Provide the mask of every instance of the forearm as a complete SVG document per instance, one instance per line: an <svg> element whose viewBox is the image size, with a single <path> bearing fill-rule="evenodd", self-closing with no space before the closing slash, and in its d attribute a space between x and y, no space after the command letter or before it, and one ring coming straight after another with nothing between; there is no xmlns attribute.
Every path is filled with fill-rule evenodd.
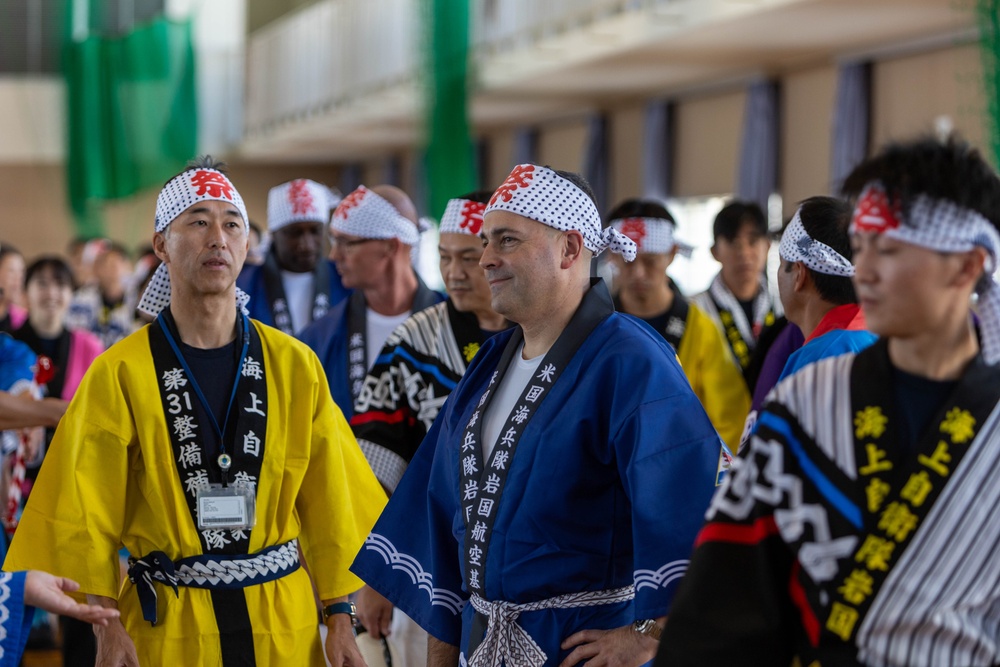
<svg viewBox="0 0 1000 667"><path fill-rule="evenodd" d="M454 667L458 665L459 661L459 647L448 644L439 640L432 636L428 636L427 667Z"/></svg>
<svg viewBox="0 0 1000 667"><path fill-rule="evenodd" d="M68 404L63 400L52 398L39 400L29 397L16 396L6 392L0 392L0 430L12 429L41 426L55 427L58 423Z"/></svg>

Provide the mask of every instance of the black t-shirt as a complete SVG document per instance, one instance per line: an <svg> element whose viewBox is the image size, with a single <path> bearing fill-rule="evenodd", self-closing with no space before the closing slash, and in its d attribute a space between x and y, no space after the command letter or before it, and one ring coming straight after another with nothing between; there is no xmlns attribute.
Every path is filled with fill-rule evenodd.
<svg viewBox="0 0 1000 667"><path fill-rule="evenodd" d="M746 317L748 323L752 329L754 322L754 307L755 299L751 299L746 301L742 300L737 300Z"/></svg>
<svg viewBox="0 0 1000 667"><path fill-rule="evenodd" d="M893 387L895 412L899 417L899 441L906 457L914 456L917 438L932 421L948 397L957 385L957 381L937 381L905 372L893 366Z"/></svg>
<svg viewBox="0 0 1000 667"><path fill-rule="evenodd" d="M212 349L204 349L196 348L180 343L182 353L221 430L225 422L227 409L232 390L236 369L236 339L223 347Z"/></svg>

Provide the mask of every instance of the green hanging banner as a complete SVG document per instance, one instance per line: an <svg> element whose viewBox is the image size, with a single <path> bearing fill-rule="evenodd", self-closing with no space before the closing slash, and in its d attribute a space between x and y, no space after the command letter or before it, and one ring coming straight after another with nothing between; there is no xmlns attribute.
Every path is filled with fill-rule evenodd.
<svg viewBox="0 0 1000 667"><path fill-rule="evenodd" d="M148 187L161 184L184 167L197 151L197 111L195 65L191 21L174 22L162 17L138 26L126 34L114 37L102 37L90 30L100 4L95 0L67 0L67 23L64 33L62 60L67 89L67 116L68 120L67 183L70 204L80 236L89 237L104 235L101 202L126 197Z"/></svg>
<svg viewBox="0 0 1000 667"><path fill-rule="evenodd" d="M449 199L473 191L478 180L475 170L473 146L470 135L467 104L468 96L468 56L470 37L470 13L468 0L426 0L425 7L426 34L429 45L427 59L427 130L428 142L426 155L429 213L439 220Z"/></svg>
<svg viewBox="0 0 1000 667"><path fill-rule="evenodd" d="M977 10L980 33L984 87L988 115L985 129L992 152L993 166L1000 166L1000 0L977 0Z"/></svg>

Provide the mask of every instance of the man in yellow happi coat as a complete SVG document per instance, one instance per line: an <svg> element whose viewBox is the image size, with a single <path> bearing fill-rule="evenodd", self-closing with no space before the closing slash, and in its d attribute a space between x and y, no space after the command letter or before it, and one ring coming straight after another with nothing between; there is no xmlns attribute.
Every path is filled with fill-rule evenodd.
<svg viewBox="0 0 1000 667"><path fill-rule="evenodd" d="M98 629L98 666L169 665L324 665L310 576L299 564L300 546L322 601L327 626L326 655L334 665L363 665L352 635L352 608L345 597L362 585L347 569L386 501L329 390L321 364L307 347L283 333L251 320L241 311L247 297L234 286L247 252L247 215L242 199L226 176L209 160L185 170L165 184L156 206L154 248L163 262L138 306L158 319L111 348L94 363L60 424L4 566L42 569L77 580L90 602L120 608L122 620ZM123 545L131 555L128 579L121 586L117 553Z"/></svg>

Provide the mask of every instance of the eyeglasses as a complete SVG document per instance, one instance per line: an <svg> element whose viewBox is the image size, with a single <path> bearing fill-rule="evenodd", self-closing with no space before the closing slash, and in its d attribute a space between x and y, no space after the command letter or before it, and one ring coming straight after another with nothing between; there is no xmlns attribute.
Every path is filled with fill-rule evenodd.
<svg viewBox="0 0 1000 667"><path fill-rule="evenodd" d="M350 240L332 235L330 236L331 250L335 250L339 249L346 253L349 253L354 251L361 246L372 241L380 241L386 239L368 238Z"/></svg>

